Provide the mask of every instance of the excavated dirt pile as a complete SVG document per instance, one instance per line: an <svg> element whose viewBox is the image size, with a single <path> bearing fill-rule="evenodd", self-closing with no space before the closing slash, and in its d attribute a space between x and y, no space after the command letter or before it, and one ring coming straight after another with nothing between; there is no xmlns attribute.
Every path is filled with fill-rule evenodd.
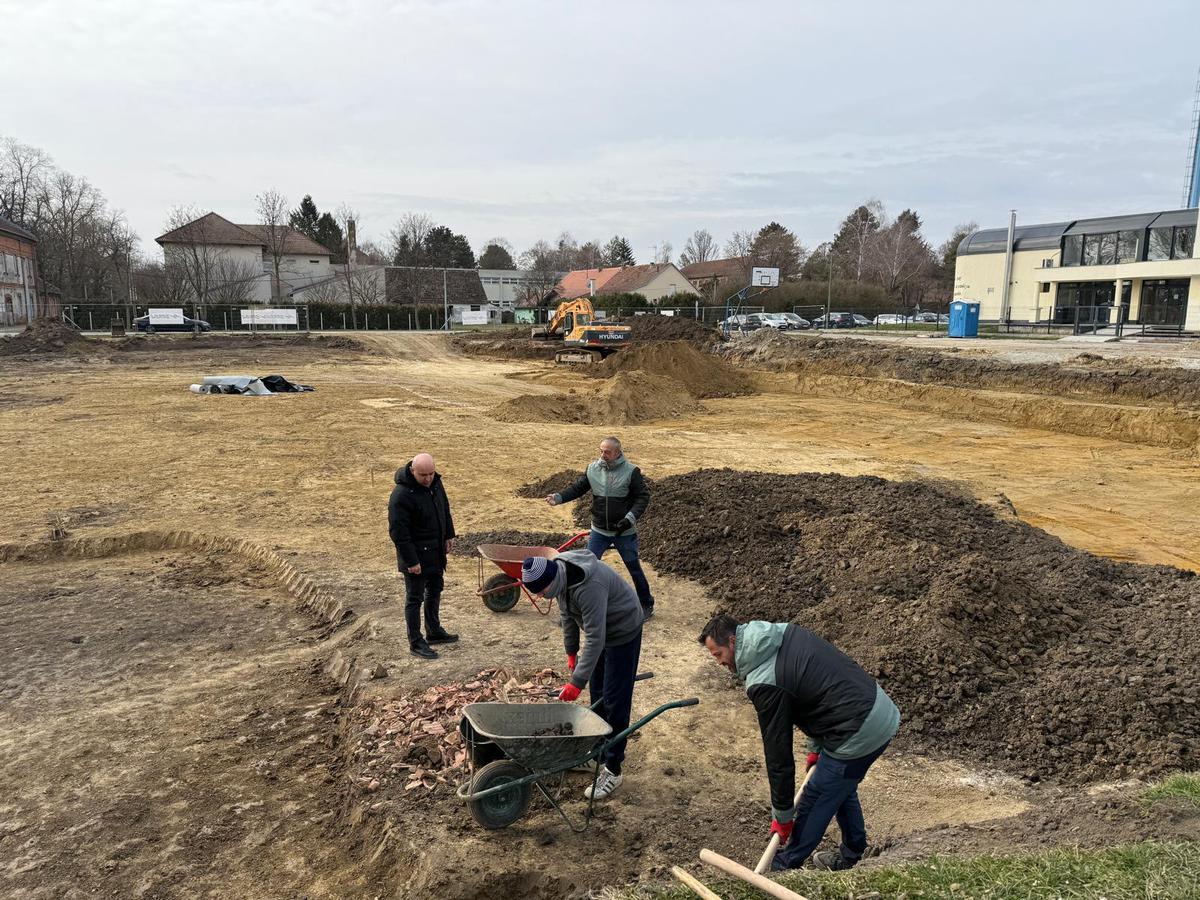
<svg viewBox="0 0 1200 900"><path fill-rule="evenodd" d="M46 353L69 354L85 353L101 348L100 343L84 337L77 329L58 320L37 319L28 325L25 330L13 337L0 339L0 356Z"/></svg>
<svg viewBox="0 0 1200 900"><path fill-rule="evenodd" d="M974 389L1015 391L1046 395L1200 408L1200 370L1146 365L1128 359L1110 367L1098 367L1088 360L1073 360L1067 363L1013 363L1000 360L851 339L786 337L764 328L747 339L727 345L726 354L731 361L756 367L805 375L836 375L899 380L917 384L933 384Z"/></svg>
<svg viewBox="0 0 1200 900"><path fill-rule="evenodd" d="M902 709L904 720L897 744L935 756L967 759L1025 776L1081 782L1195 769L1200 765L1200 582L1188 571L1115 562L1077 550L1018 520L1002 519L991 509L942 485L834 475L774 475L722 469L666 477L656 483L651 515L640 526L643 554L659 571L695 579L708 587L718 606L741 617L796 622L827 638L874 673Z"/></svg>
<svg viewBox="0 0 1200 900"><path fill-rule="evenodd" d="M636 341L685 341L702 348L709 349L723 341L724 337L719 330L703 324L693 319L675 316L643 315L620 320L624 324L631 326L631 340Z"/></svg>
<svg viewBox="0 0 1200 900"><path fill-rule="evenodd" d="M754 387L750 378L713 353L686 341L678 340L654 344L637 344L612 355L599 364L588 368L585 373L602 378L609 378L620 373L641 372L671 379L685 386L690 394L697 398L730 397L751 393Z"/></svg>
<svg viewBox="0 0 1200 900"><path fill-rule="evenodd" d="M561 547L572 535L552 532L531 532L516 530L495 530L493 531L473 532L459 535L455 543L453 554L457 556L472 557L477 556L477 548L484 544L503 544L521 546L536 546ZM485 575L495 574L499 569L485 570Z"/></svg>
<svg viewBox="0 0 1200 900"><path fill-rule="evenodd" d="M638 424L650 421L678 418L702 412L702 408L683 384L670 378L637 371L619 373L605 382L594 392L580 393L524 395L505 401L491 412L498 421L518 423L543 422L566 424Z"/></svg>
<svg viewBox="0 0 1200 900"><path fill-rule="evenodd" d="M562 348L561 342L549 340L535 340L531 338L532 326L527 325L510 328L493 330L485 332L470 332L455 334L451 339L452 346L464 354L505 359L553 360L556 352Z"/></svg>
<svg viewBox="0 0 1200 900"><path fill-rule="evenodd" d="M515 491L516 496L523 498L543 498L549 494L561 491L577 480L583 473L578 470L562 470L543 478L523 485Z"/></svg>

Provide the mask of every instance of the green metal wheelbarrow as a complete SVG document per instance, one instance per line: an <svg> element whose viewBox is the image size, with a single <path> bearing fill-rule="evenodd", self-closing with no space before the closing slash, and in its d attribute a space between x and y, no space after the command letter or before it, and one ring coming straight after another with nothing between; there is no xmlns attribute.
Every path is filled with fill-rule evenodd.
<svg viewBox="0 0 1200 900"><path fill-rule="evenodd" d="M589 800L583 823L577 826L541 783L543 779L597 761L610 746L622 740L668 710L699 704L697 697L663 704L613 736L611 727L593 709L562 702L521 704L493 702L472 703L465 706L463 732L472 761L497 753L503 755L477 768L471 778L457 788L457 796L467 801L471 814L484 828L495 830L510 826L526 813L534 787L545 797L574 832L585 831L593 814L594 798ZM599 766L593 766L593 792L599 772Z"/></svg>

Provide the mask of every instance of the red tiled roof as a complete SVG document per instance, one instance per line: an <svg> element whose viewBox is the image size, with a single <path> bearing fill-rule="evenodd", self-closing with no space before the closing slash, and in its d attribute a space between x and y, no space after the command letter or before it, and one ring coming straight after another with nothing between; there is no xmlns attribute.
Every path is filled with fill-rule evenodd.
<svg viewBox="0 0 1200 900"><path fill-rule="evenodd" d="M615 276L622 271L622 267L607 267L609 268L575 270L567 273L554 289L556 296L561 299L567 300L590 295L588 280L594 280L596 293L600 293L601 289Z"/></svg>
<svg viewBox="0 0 1200 900"><path fill-rule="evenodd" d="M288 226L281 226L284 230L283 253L294 255L331 255L331 250L317 243L302 233ZM267 226L258 224L244 224L237 227L259 238L262 245L267 247L267 240L268 230Z"/></svg>
<svg viewBox="0 0 1200 900"><path fill-rule="evenodd" d="M738 257L733 258L719 259L688 265L682 268L682 272L689 280L700 279L743 277L748 275L750 267L748 260Z"/></svg>
<svg viewBox="0 0 1200 900"><path fill-rule="evenodd" d="M647 264L624 267L618 270L617 274L607 280L603 288L603 293L610 294L635 292L649 284L661 271L668 268L668 264ZM601 292L598 285L597 293Z"/></svg>

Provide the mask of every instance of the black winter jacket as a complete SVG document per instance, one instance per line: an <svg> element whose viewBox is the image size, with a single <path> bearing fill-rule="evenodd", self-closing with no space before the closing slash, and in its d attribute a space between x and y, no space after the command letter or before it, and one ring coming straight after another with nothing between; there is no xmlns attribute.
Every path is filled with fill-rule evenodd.
<svg viewBox="0 0 1200 900"><path fill-rule="evenodd" d="M396 486L391 493L388 508L389 534L396 548L398 568L402 571L419 563L423 570L444 570L446 563L445 542L456 535L451 515L449 502L439 474L435 474L433 481L428 489L420 484L412 474L411 462L395 473Z"/></svg>

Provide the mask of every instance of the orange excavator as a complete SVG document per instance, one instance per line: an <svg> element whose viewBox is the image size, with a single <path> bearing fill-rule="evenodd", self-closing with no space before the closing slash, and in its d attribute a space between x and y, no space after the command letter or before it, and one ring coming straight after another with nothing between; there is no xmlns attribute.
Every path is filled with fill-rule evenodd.
<svg viewBox="0 0 1200 900"><path fill-rule="evenodd" d="M540 339L562 338L564 348L556 353L555 358L557 363L581 363L588 364L599 361L627 344L631 338L631 327L624 325L598 324L591 301L587 298L578 298L560 303L547 325L536 327L532 330L532 337Z"/></svg>

